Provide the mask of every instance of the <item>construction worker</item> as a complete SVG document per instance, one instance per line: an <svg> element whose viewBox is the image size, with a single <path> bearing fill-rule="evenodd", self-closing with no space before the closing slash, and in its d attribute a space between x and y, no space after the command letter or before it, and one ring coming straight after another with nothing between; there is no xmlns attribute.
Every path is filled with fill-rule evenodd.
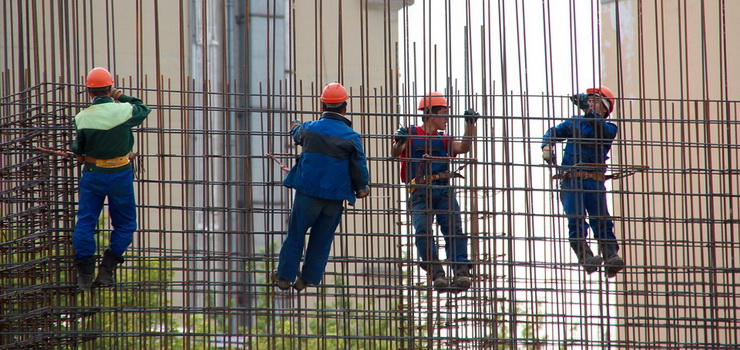
<svg viewBox="0 0 740 350"><path fill-rule="evenodd" d="M607 120L615 108L615 96L609 88L603 87L587 89L586 94L575 94L571 99L586 115L577 115L549 129L545 134L541 145L544 161L550 164L556 163L553 149L556 142L567 140L561 164L562 171L558 176L561 180L561 202L568 219L569 239L571 247L586 272L590 274L598 270L599 266L604 263L606 276L611 278L624 268L625 262L617 253L619 248L613 229L614 225L608 210L605 183L606 162L613 141L618 131L617 125ZM585 221L588 214L590 226L598 242L603 257L593 254L587 241L587 232L589 225Z"/></svg>
<svg viewBox="0 0 740 350"><path fill-rule="evenodd" d="M294 290L300 291L309 286L319 284L323 276L334 237L334 233L340 222L345 199L351 206L355 204L356 198L366 198L369 194L369 174L366 158L359 134L353 130L351 121L346 118L348 94L340 83L331 83L324 88L321 97L323 112L319 120L306 122L294 121L290 126L290 133L296 145L304 147L297 161L284 180L284 186L295 189L295 196L290 216L287 236L280 251L278 267L272 274L272 280L280 290L288 290L293 283ZM302 269L299 275L299 267L303 252L306 233L310 228L310 235Z"/></svg>
<svg viewBox="0 0 740 350"><path fill-rule="evenodd" d="M471 151L476 128L476 122L479 115L471 109L465 112L465 130L463 140L456 140L444 133L449 121L449 106L445 98L439 92L433 92L419 98L418 109L423 112L423 124L419 126L410 125L399 128L394 137L391 153L393 157L401 157L401 178L409 187L412 224L415 232L415 243L420 260L420 267L425 270L431 284L436 291L466 291L471 285L471 265L468 256L468 239L463 231L460 208L450 183L451 178L459 175L450 170L450 158ZM438 255L438 249L432 235L433 229L432 223L435 216L444 238L446 255L454 273L451 288Z"/></svg>
<svg viewBox="0 0 740 350"><path fill-rule="evenodd" d="M85 165L79 183L79 202L77 220L72 239L76 259L75 264L79 289L87 291L92 288L95 269L95 256L97 248L94 234L105 199L108 198L109 212L113 229L110 235L109 247L105 251L94 282L97 286L109 287L115 285L115 272L117 267L124 262L123 255L133 240L133 234L137 227L136 218L136 208L133 183L134 174L130 163L129 154L132 150L134 139L131 129L144 121L151 111L140 99L124 95L122 91L113 87L114 83L111 73L104 68L97 67L88 72L86 83L88 93L93 97L92 105L75 115L76 138L72 145L72 151L80 156Z"/></svg>

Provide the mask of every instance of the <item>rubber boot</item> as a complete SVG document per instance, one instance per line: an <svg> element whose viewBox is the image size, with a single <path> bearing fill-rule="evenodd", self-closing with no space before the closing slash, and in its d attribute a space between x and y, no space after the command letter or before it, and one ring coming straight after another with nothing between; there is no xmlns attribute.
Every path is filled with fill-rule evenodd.
<svg viewBox="0 0 740 350"><path fill-rule="evenodd" d="M110 287L114 286L116 282L115 278L115 274L117 267L125 261L123 257L113 253L110 249L106 249L104 253L103 258L99 266L97 278L95 280L95 285L101 287Z"/></svg>
<svg viewBox="0 0 740 350"><path fill-rule="evenodd" d="M592 274L593 272L597 271L603 260L601 256L594 256L594 255L587 242L586 239L571 239L570 244L572 249L576 255L580 264L588 274Z"/></svg>
<svg viewBox="0 0 740 350"><path fill-rule="evenodd" d="M90 291L92 287L93 280L95 271L95 256L90 256L89 258L82 260L76 260L74 264L76 272L77 282L79 288L84 291Z"/></svg>
<svg viewBox="0 0 740 350"><path fill-rule="evenodd" d="M438 291L444 290L449 287L449 286L444 269L439 262L435 262L427 265L425 269L429 278L431 279L431 283L433 288Z"/></svg>
<svg viewBox="0 0 740 350"><path fill-rule="evenodd" d="M455 267L455 274L453 280L452 287L456 289L456 291L467 291L472 284L472 277L470 271L471 266L468 264L462 264Z"/></svg>
<svg viewBox="0 0 740 350"><path fill-rule="evenodd" d="M604 257L604 264L607 278L612 278L616 276L618 272L625 268L625 262L617 253L619 249L618 244L616 240L602 240L600 243L600 249Z"/></svg>

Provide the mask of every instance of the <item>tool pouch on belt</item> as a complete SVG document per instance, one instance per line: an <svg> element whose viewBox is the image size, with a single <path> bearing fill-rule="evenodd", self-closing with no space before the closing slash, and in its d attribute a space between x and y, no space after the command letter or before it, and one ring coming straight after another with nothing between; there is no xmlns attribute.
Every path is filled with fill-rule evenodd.
<svg viewBox="0 0 740 350"><path fill-rule="evenodd" d="M464 178L462 175L456 172L445 172L423 176L419 176L413 179L409 183L409 193L413 193L416 188L417 187L413 185L421 185L430 183L435 181L444 180L452 178Z"/></svg>
<svg viewBox="0 0 740 350"><path fill-rule="evenodd" d="M592 179L598 181L605 181L607 177L603 172L582 171L578 170L570 170L562 173L556 174L552 176L552 179L557 180L566 180L579 178L588 179Z"/></svg>

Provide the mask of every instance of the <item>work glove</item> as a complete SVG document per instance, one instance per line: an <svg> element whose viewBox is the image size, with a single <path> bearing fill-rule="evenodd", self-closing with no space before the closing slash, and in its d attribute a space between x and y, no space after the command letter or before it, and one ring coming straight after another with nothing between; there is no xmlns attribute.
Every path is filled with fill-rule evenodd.
<svg viewBox="0 0 740 350"><path fill-rule="evenodd" d="M370 195L370 187L366 185L364 189L357 190L356 194L356 198L360 199L363 198L364 198Z"/></svg>
<svg viewBox="0 0 740 350"><path fill-rule="evenodd" d="M296 127L301 125L302 123L302 122L298 120L293 120L295 121L292 121L289 127L289 130L293 130Z"/></svg>
<svg viewBox="0 0 740 350"><path fill-rule="evenodd" d="M464 112L465 118L464 118L466 123L470 123L474 124L480 116L476 111L471 108L469 108Z"/></svg>
<svg viewBox="0 0 740 350"><path fill-rule="evenodd" d="M589 96L586 94L582 93L580 94L576 94L571 96L570 99L574 105L578 107L583 110L587 110L590 108L589 101Z"/></svg>
<svg viewBox="0 0 740 350"><path fill-rule="evenodd" d="M552 146L550 145L546 145L542 147L542 157L544 161L548 164L552 165L553 163L553 153Z"/></svg>
<svg viewBox="0 0 740 350"><path fill-rule="evenodd" d="M404 143L405 143L408 137L409 133L409 131L407 127L400 127L395 134L394 139L397 145L399 146Z"/></svg>
<svg viewBox="0 0 740 350"><path fill-rule="evenodd" d="M109 96L113 98L115 101L119 101L119 98L123 95L123 91L119 89L115 88L111 88L109 94Z"/></svg>

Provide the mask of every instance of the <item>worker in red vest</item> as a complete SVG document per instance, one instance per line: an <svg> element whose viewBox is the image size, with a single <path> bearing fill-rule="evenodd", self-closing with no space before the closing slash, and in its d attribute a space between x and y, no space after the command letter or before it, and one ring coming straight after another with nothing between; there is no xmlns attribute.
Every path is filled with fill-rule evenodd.
<svg viewBox="0 0 740 350"><path fill-rule="evenodd" d="M412 125L400 128L395 135L391 152L393 157L401 157L401 178L409 187L412 224L415 232L415 244L421 261L419 266L425 270L434 289L440 291L451 289L455 291L465 291L472 285L471 266L468 254L468 239L462 228L460 208L450 181L455 175L450 168L450 158L470 151L476 131L476 122L479 115L472 110L465 111L465 131L463 140L457 140L444 133L448 125L450 107L444 97L437 91L419 98L418 110L423 111L423 123L420 127ZM451 265L454 276L450 285L438 255L438 249L432 235L433 229L432 224L435 216L444 238L447 258Z"/></svg>

